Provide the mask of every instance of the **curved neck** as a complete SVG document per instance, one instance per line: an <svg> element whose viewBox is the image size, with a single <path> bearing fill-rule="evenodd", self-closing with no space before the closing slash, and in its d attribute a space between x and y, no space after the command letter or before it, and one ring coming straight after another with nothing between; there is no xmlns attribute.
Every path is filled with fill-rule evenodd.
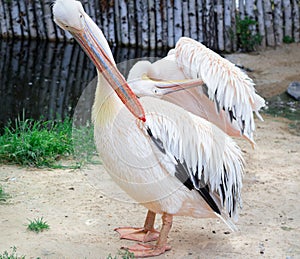
<svg viewBox="0 0 300 259"><path fill-rule="evenodd" d="M107 125L108 123L112 123L121 109L122 109L124 105L115 92L111 87L107 81L103 76L102 73L97 70L98 78L97 86L95 96L94 102L92 110L92 120L94 125L103 126Z"/></svg>

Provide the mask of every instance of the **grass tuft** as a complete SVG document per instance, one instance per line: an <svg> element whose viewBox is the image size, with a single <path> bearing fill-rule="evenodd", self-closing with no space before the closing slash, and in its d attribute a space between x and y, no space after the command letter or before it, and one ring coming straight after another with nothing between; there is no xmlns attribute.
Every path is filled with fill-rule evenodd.
<svg viewBox="0 0 300 259"><path fill-rule="evenodd" d="M24 120L16 120L14 126L11 122L4 128L4 132L0 138L0 162L5 163L10 163L31 166L41 167L45 166L50 167L57 163L57 160L63 156L68 157L72 152L71 129L72 131L71 123L67 120L64 122L57 123L52 121L36 121L29 119Z"/></svg>
<svg viewBox="0 0 300 259"><path fill-rule="evenodd" d="M0 254L0 259L25 259L25 256L18 256L16 252L17 248L14 246L15 247L11 247L12 252L11 250L11 252L4 251L3 254Z"/></svg>
<svg viewBox="0 0 300 259"><path fill-rule="evenodd" d="M49 229L49 226L46 221L43 220L43 217L39 218L33 220L29 220L29 223L27 227L28 230L33 231L37 233L41 232L45 230Z"/></svg>
<svg viewBox="0 0 300 259"><path fill-rule="evenodd" d="M82 152L89 153L83 155L78 153L74 148L74 141L72 133L72 122L69 118L63 121L47 121L27 119L22 120L18 119L14 123L10 122L4 129L3 133L0 137L0 163L16 164L26 166L60 168L64 168L60 164L61 160L73 159L75 160L71 162L76 164L67 166L69 168L79 168L86 162L88 162L88 158L96 154L93 138L93 131L92 127L84 127L75 130L78 137L76 140L76 145L80 147Z"/></svg>
<svg viewBox="0 0 300 259"><path fill-rule="evenodd" d="M5 202L6 202L9 197L10 199L10 195L6 193L3 189L1 185L0 186L0 203Z"/></svg>
<svg viewBox="0 0 300 259"><path fill-rule="evenodd" d="M127 250L122 250L124 251L120 251L119 250L118 255L122 257L114 256L114 257L110 254L108 255L106 259L119 259L117 258L124 259L135 259L134 253L132 253Z"/></svg>

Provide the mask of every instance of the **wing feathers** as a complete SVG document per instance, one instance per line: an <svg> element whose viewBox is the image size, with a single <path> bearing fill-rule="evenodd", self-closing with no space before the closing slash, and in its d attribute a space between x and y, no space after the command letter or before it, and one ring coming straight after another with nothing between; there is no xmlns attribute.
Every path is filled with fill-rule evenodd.
<svg viewBox="0 0 300 259"><path fill-rule="evenodd" d="M242 183L243 165L243 161L240 150L230 137L229 137L218 128L209 122L183 110L183 109L169 103L161 101L158 108L155 98L141 98L151 101L151 114L147 113L147 127L141 126L150 137L154 144L153 146L157 151L153 152L158 155L158 160L169 173L180 180L188 189L192 188L198 191L211 208L217 213L224 210L230 217L236 215L241 202L240 198ZM216 203L222 207L215 208ZM150 104L147 102L146 107ZM169 166L173 163L173 167Z"/></svg>
<svg viewBox="0 0 300 259"><path fill-rule="evenodd" d="M253 141L253 132L255 128L253 114L253 110L261 120L261 117L258 112L260 108L264 106L265 102L263 98L256 94L253 81L237 67L234 64L223 58L200 43L189 38L181 37L177 43L175 49L176 60L178 65L182 70L187 78L195 79L197 78L203 80L206 85L207 85L209 98L218 103L228 114L231 113L236 119L242 133L251 140Z"/></svg>

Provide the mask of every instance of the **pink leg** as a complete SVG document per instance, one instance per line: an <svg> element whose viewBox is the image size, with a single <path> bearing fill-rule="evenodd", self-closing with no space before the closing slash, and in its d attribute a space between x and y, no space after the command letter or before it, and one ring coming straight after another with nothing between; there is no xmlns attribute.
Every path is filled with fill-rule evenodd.
<svg viewBox="0 0 300 259"><path fill-rule="evenodd" d="M148 242L157 240L159 235L159 232L154 229L154 225L155 219L156 214L152 211L148 210L147 216L144 225L145 226L141 228L131 227L124 227L116 228L115 231L116 231L120 234L120 238L122 239L126 239L131 240L142 242Z"/></svg>
<svg viewBox="0 0 300 259"><path fill-rule="evenodd" d="M148 257L157 256L171 249L171 246L167 245L167 240L168 234L172 226L172 224L173 216L169 214L165 213L164 213L162 217L163 224L161 230L159 237L156 244L154 245L147 244L143 244L139 243L135 245L128 248L124 247L121 249L126 249L130 252L134 254L136 258Z"/></svg>

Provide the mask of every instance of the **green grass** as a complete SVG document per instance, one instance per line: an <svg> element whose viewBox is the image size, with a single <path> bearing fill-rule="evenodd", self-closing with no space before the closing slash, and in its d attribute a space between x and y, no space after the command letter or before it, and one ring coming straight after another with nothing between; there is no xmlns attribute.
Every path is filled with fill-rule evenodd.
<svg viewBox="0 0 300 259"><path fill-rule="evenodd" d="M69 118L63 121L47 121L27 119L22 120L18 119L13 123L11 122L6 125L3 133L0 137L0 163L5 164L16 164L26 166L58 168L63 167L61 161L66 160L72 160L67 167L76 168L80 167L92 157L96 153L93 138L93 131L92 127L82 127L75 129L76 135L77 136L75 142L72 133L72 122Z"/></svg>
<svg viewBox="0 0 300 259"><path fill-rule="evenodd" d="M120 259L118 258L123 259L133 259L135 258L134 254L130 252L127 250L122 250L124 251L119 251L118 254L120 257L116 256L113 257L111 254L108 255L106 259Z"/></svg>
<svg viewBox="0 0 300 259"><path fill-rule="evenodd" d="M6 202L9 197L10 199L10 195L6 193L3 189L1 185L0 186L0 203L5 202Z"/></svg>
<svg viewBox="0 0 300 259"><path fill-rule="evenodd" d="M0 254L0 259L25 259L25 256L18 256L16 252L17 248L15 247L11 247L12 252L4 251L3 254Z"/></svg>
<svg viewBox="0 0 300 259"><path fill-rule="evenodd" d="M43 217L39 218L33 220L29 220L29 223L27 227L28 230L38 233L43 231L49 229L49 226L46 221L43 220Z"/></svg>

